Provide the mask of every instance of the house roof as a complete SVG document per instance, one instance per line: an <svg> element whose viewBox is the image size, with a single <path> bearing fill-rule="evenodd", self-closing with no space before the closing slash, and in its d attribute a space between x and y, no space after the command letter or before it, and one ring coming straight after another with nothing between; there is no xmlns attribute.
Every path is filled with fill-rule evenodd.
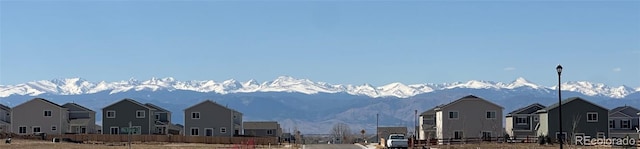
<svg viewBox="0 0 640 149"><path fill-rule="evenodd" d="M538 103L533 103L535 104L528 105L528 106L517 109L507 114L507 118L508 117L513 114L532 114L541 109L543 109L547 107Z"/></svg>
<svg viewBox="0 0 640 149"><path fill-rule="evenodd" d="M564 105L571 102L580 100L585 102L596 106L597 107L604 109L608 111L608 109L596 104L582 98L578 97L572 97L561 101L561 104ZM557 103L555 103L543 109L537 111L536 113L545 112L550 110L553 109L557 108L559 104Z"/></svg>
<svg viewBox="0 0 640 149"><path fill-rule="evenodd" d="M420 114L419 116L422 116L430 114L435 114L437 108L439 108L444 105L437 105L439 106L435 106L435 107L425 111Z"/></svg>
<svg viewBox="0 0 640 149"><path fill-rule="evenodd" d="M30 100L20 104L14 107L14 108L17 107L18 107L26 103L33 101L40 101L50 104L54 106L62 109L66 107L64 107L60 106L60 105L50 101L43 98L34 98Z"/></svg>
<svg viewBox="0 0 640 149"><path fill-rule="evenodd" d="M155 110L154 108L147 106L143 104L132 99L126 98L121 100L117 102L116 102L104 107L103 109L114 105L121 102L129 102L133 103L142 107L144 107L151 110Z"/></svg>
<svg viewBox="0 0 640 149"><path fill-rule="evenodd" d="M79 108L85 111L87 111L96 112L90 109L75 103L67 103L61 106L67 108L70 106L74 106Z"/></svg>
<svg viewBox="0 0 640 149"><path fill-rule="evenodd" d="M252 122L243 122L243 128L246 129L279 129L279 125L277 121L254 121Z"/></svg>
<svg viewBox="0 0 640 149"><path fill-rule="evenodd" d="M637 109L633 107L625 105L626 106L623 106L617 107L609 111L609 114L610 116L616 113L620 113L626 115L628 117L636 117L638 116L637 113L640 112L640 110Z"/></svg>
<svg viewBox="0 0 640 149"><path fill-rule="evenodd" d="M9 111L11 108L5 105L1 104L0 105L0 109L3 109Z"/></svg>
<svg viewBox="0 0 640 149"><path fill-rule="evenodd" d="M503 107L499 105L484 99L476 96L474 95L468 95L449 103L444 105L438 106L433 110L438 111L439 111L443 108L445 108L452 105L456 104L466 99L474 99L483 101L493 105L502 108L500 109L504 109Z"/></svg>
<svg viewBox="0 0 640 149"><path fill-rule="evenodd" d="M143 105L148 106L154 109L165 112L171 113L170 111L156 105L149 103L147 103Z"/></svg>
<svg viewBox="0 0 640 149"><path fill-rule="evenodd" d="M242 113L235 110L227 107L228 106L223 106L219 104L216 102L209 100L205 100L197 104L195 104L183 110L185 111L195 107L201 104L210 103L211 103L224 108L237 113L242 114Z"/></svg>

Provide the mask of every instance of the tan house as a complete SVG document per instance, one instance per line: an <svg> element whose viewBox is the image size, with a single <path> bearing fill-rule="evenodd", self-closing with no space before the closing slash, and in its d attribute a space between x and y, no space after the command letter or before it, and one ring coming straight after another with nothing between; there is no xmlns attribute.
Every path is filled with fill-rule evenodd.
<svg viewBox="0 0 640 149"><path fill-rule="evenodd" d="M42 98L35 98L12 108L11 113L12 132L21 135L27 135L43 133L50 134L61 134L68 133L69 123L69 113L68 109L57 104Z"/></svg>
<svg viewBox="0 0 640 149"><path fill-rule="evenodd" d="M184 112L185 122L184 129L184 134L187 136L227 136L242 135L242 113L219 104L210 100L206 100L185 109Z"/></svg>
<svg viewBox="0 0 640 149"><path fill-rule="evenodd" d="M243 122L244 133L245 135L254 136L268 136L277 137L281 136L282 132L282 129L280 125L277 121L255 121L251 122Z"/></svg>
<svg viewBox="0 0 640 149"><path fill-rule="evenodd" d="M486 100L473 95L469 95L444 105L438 106L433 109L435 112L435 137L440 140L463 141L467 138L487 138L500 136L504 133L502 113L503 107Z"/></svg>

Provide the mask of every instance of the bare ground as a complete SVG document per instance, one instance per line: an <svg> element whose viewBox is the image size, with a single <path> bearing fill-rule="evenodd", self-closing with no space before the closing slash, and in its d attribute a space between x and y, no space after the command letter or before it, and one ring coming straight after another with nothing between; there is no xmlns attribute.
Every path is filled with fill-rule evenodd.
<svg viewBox="0 0 640 149"><path fill-rule="evenodd" d="M103 144L101 143L91 144L87 143L85 144L63 143L55 143L48 141L28 140L18 139L14 139L11 144L4 144L4 139L2 144L0 144L0 149L128 149L125 143L107 143ZM194 149L209 149L214 148L223 149L228 148L226 149L242 148L242 145L237 145L229 144L225 145L219 144L208 144L186 143L133 143L131 146L132 149L181 149L185 148ZM274 149L284 148L281 146L274 145L270 147ZM270 148L266 145L264 146L255 146L255 148Z"/></svg>

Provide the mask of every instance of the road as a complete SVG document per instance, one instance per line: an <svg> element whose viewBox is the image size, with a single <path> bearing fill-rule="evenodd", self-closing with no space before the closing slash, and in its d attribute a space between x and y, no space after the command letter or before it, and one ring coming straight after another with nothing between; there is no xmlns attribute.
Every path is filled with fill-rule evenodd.
<svg viewBox="0 0 640 149"><path fill-rule="evenodd" d="M303 149L362 149L360 146L352 144L311 144L309 145L305 145L305 148Z"/></svg>

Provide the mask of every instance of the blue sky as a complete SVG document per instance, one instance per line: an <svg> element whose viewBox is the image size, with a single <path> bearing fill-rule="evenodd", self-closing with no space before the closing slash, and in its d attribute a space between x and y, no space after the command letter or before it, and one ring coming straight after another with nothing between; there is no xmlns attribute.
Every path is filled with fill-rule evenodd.
<svg viewBox="0 0 640 149"><path fill-rule="evenodd" d="M590 2L548 2L470 1L339 2L235 2L213 1L89 1L28 1L0 1L0 84L5 85L58 78L79 77L92 81L117 81L132 78L144 80L154 77L174 77L179 80L224 80L228 79L268 81L283 75L337 84L364 84L382 85L394 82L409 84L422 83L438 83L473 80L487 80L509 82L520 76L539 84L551 86L557 82L555 67L559 63L565 67L563 81L592 81L615 86L624 85L640 88L640 1Z"/></svg>

